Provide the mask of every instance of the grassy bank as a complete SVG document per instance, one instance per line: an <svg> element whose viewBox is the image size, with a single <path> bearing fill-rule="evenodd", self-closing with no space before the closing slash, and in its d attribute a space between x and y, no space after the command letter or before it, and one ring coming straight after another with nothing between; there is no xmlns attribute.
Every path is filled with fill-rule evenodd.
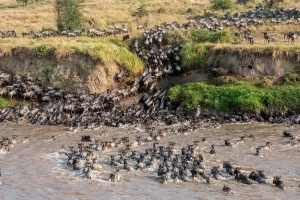
<svg viewBox="0 0 300 200"><path fill-rule="evenodd" d="M76 53L89 54L93 59L97 60L99 59L105 66L109 66L111 64L116 63L120 66L125 68L130 72L133 77L139 74L143 71L144 65L142 61L133 53L129 51L126 47L127 45L121 42L116 38L100 39L90 40L87 38L79 38L75 39L65 38L53 38L37 40L26 39L22 41L13 44L11 40L15 40L12 38L10 39L2 40L0 43L1 44L0 51L0 57L5 56L10 56L13 54L17 54L20 52L24 52L24 50L30 55L39 57L48 56L52 56L59 60L59 59L68 58L69 55Z"/></svg>
<svg viewBox="0 0 300 200"><path fill-rule="evenodd" d="M251 55L265 55L270 56L274 58L280 58L284 57L293 58L298 61L300 54L300 44L291 45L285 42L279 43L275 43L267 45L255 44L256 45L241 44L219 43L215 44L211 43L197 43L191 42L184 45L184 46L181 52L181 55L183 59L183 69L187 71L195 69L203 69L209 66L219 67L220 56L225 53L238 54L246 57L250 54ZM214 58L212 59L208 58Z"/></svg>
<svg viewBox="0 0 300 200"><path fill-rule="evenodd" d="M194 108L199 104L204 107L211 108L221 111L238 111L253 112L257 113L263 110L267 109L300 108L300 83L289 84L264 87L259 83L243 82L237 82L233 84L224 84L219 86L208 82L199 82L197 83L190 83L182 85L177 85L169 90L168 97L171 101L187 108Z"/></svg>

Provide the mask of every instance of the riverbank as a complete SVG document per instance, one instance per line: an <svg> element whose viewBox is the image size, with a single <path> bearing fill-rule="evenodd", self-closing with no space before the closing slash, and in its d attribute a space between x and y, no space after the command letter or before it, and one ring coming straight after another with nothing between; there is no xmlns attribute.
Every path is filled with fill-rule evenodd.
<svg viewBox="0 0 300 200"><path fill-rule="evenodd" d="M291 72L299 70L300 62L300 44L291 45L283 42L280 44L275 44L263 45L259 44L255 45L219 43L215 44L205 43L196 43L188 43L182 48L181 54L183 61L182 67L185 71L196 70L200 70L204 71L208 68L212 67L220 69L220 75L226 75L226 73L230 73L243 76L255 78L261 78L265 76L274 76L275 78L279 78Z"/></svg>
<svg viewBox="0 0 300 200"><path fill-rule="evenodd" d="M231 82L223 77L218 77L213 84L208 82L189 83L175 86L169 90L168 97L173 103L188 108L196 108L199 104L202 107L214 109L227 112L239 112L260 113L267 110L286 110L288 109L298 111L300 104L300 83L292 83L281 85L264 86L262 82L252 83L254 82L245 82L239 81Z"/></svg>
<svg viewBox="0 0 300 200"><path fill-rule="evenodd" d="M56 42L51 43L51 39L34 42L30 45L23 43L14 46L7 44L0 47L0 70L4 71L11 74L22 76L28 76L39 79L41 84L45 86L58 87L62 89L76 94L99 93L104 92L109 89L132 83L136 77L142 73L144 69L144 64L135 54L131 52L125 47L120 45L116 42L102 40L88 41L83 40L79 41L64 41L69 44ZM119 79L116 81L116 76Z"/></svg>

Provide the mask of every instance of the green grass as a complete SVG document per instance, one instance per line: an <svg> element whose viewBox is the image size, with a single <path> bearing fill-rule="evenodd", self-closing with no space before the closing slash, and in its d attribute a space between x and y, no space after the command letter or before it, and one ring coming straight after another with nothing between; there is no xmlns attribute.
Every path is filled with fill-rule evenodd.
<svg viewBox="0 0 300 200"><path fill-rule="evenodd" d="M97 43L93 45L89 44L80 44L79 46L71 47L70 48L74 50L79 52L84 53L91 55L94 59L100 59L103 63L104 65L108 66L111 64L116 63L120 66L123 67L128 70L131 74L135 76L143 72L144 66L143 62L133 53L128 50L127 48L118 46L118 45L111 43Z"/></svg>
<svg viewBox="0 0 300 200"><path fill-rule="evenodd" d="M0 108L3 108L14 107L14 106L22 104L23 102L13 99L9 99L8 97L0 97Z"/></svg>
<svg viewBox="0 0 300 200"><path fill-rule="evenodd" d="M192 40L197 43L203 43L207 42L214 43L231 43L233 40L230 32L226 31L222 31L214 32L208 30L198 29L193 29L191 35Z"/></svg>
<svg viewBox="0 0 300 200"><path fill-rule="evenodd" d="M268 109L276 109L289 108L298 109L300 106L300 83L282 85L278 85L267 87L262 87L261 84L246 82L240 82L218 86L207 82L200 82L196 83L190 83L182 85L178 85L170 89L168 93L168 98L174 103L178 103L182 106L188 108L194 108L199 104L204 107L212 108L220 111L253 112L258 113L263 110Z"/></svg>

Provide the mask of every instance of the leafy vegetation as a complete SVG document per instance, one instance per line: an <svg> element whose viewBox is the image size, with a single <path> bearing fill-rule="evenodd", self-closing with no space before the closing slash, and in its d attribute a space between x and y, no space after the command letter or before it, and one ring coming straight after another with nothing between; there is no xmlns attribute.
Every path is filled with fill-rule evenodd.
<svg viewBox="0 0 300 200"><path fill-rule="evenodd" d="M69 47L75 51L88 54L94 58L95 59L100 59L105 66L109 67L110 64L114 64L116 63L121 66L128 70L131 74L135 76L143 72L144 66L143 62L133 53L128 50L128 49L124 47L120 47L112 43L96 43L98 44L90 45L91 44L82 45L74 47Z"/></svg>
<svg viewBox="0 0 300 200"><path fill-rule="evenodd" d="M0 97L0 108L4 108L13 107L17 105L19 105L23 103L24 103L24 102L13 99L11 99L7 97Z"/></svg>
<svg viewBox="0 0 300 200"><path fill-rule="evenodd" d="M50 83L50 76L52 73L54 69L53 66L48 66L43 70L45 78L47 83Z"/></svg>
<svg viewBox="0 0 300 200"><path fill-rule="evenodd" d="M82 28L83 22L83 6L84 0L55 0L55 8L57 20L57 27L60 31L68 29L71 30Z"/></svg>
<svg viewBox="0 0 300 200"><path fill-rule="evenodd" d="M149 11L147 9L145 4L142 5L134 11L132 12L132 16L135 17L136 17L140 20L144 17L149 15Z"/></svg>
<svg viewBox="0 0 300 200"><path fill-rule="evenodd" d="M163 43L166 45L176 46L184 44L190 41L191 37L190 33L191 33L190 31L174 30L170 31L168 31L163 37Z"/></svg>
<svg viewBox="0 0 300 200"><path fill-rule="evenodd" d="M300 81L300 75L297 73L287 73L283 78L283 83L295 83L299 81Z"/></svg>
<svg viewBox="0 0 300 200"><path fill-rule="evenodd" d="M299 108L300 104L300 85L299 83L291 85L291 84L276 86L262 87L258 84L247 82L226 83L226 84L217 86L217 85L206 82L200 82L196 83L190 83L182 85L177 85L169 90L168 97L173 103L178 103L183 106L189 108L194 108L199 104L205 107L211 108L222 111L238 111L253 112L257 113L268 108Z"/></svg>
<svg viewBox="0 0 300 200"><path fill-rule="evenodd" d="M44 44L39 46L38 46L36 50L36 53L39 58L53 55L55 49L53 49L55 48L49 45Z"/></svg>
<svg viewBox="0 0 300 200"><path fill-rule="evenodd" d="M232 1L230 0L212 0L211 3L211 8L214 10L223 10L223 13L226 9L227 10L232 8Z"/></svg>

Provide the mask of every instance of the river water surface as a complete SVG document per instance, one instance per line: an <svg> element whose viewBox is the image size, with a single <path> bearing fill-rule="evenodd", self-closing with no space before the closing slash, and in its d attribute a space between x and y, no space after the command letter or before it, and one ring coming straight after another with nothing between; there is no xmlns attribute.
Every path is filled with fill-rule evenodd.
<svg viewBox="0 0 300 200"><path fill-rule="evenodd" d="M121 171L122 183L112 184L107 181L110 172L115 171L107 163L109 155L114 152L99 153L99 162L104 167L104 172L95 176L92 180L88 180L65 166L66 157L57 153L61 145L70 146L79 143L82 135L89 134L98 140L109 140L113 137L129 136L133 140L137 134L146 139L147 135L142 129L135 127L111 128L104 128L74 133L69 132L67 128L45 126L4 124L0 125L0 136L7 136L18 135L18 142L25 136L29 136L29 142L16 144L8 154L0 155L0 166L2 175L0 179L0 199L109 199L300 199L300 148L297 144L293 146L288 143L289 139L282 137L283 130L288 130L299 137L300 133L298 126L288 128L281 125L255 124L244 124L224 125L219 128L204 127L187 135L181 135L169 133L159 144L166 144L170 141L176 142L178 148L191 143L195 139L207 138L206 142L200 142L198 151L203 152L207 173L211 167L228 160L235 166L240 166L249 173L253 170L263 170L270 179L277 175L281 175L286 187L285 190L277 189L273 184L265 185L246 185L236 182L232 178L214 181L209 185L204 181L185 182L162 184L155 172L147 172L139 171L129 172ZM264 145L267 141L273 144L269 149L262 149L262 156L254 156L256 146ZM240 136L253 134L256 139L246 139L245 143L238 142ZM232 194L227 194L221 191L225 183L236 193ZM214 157L209 154L211 144L215 144L217 153ZM234 144L233 148L225 147L223 139L229 139ZM138 150L151 147L153 143L144 143ZM52 135L57 136L56 142L50 140ZM101 135L105 131L107 135Z"/></svg>

